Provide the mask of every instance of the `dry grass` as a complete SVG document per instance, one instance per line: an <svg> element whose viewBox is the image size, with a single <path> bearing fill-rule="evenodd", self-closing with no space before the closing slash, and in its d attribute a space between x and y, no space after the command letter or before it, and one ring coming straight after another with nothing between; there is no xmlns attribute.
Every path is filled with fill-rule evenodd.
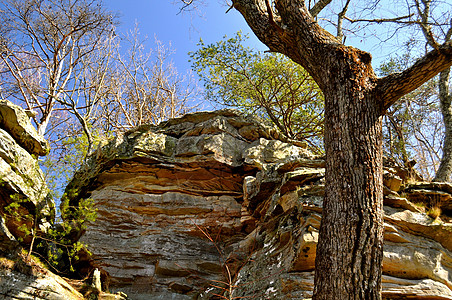
<svg viewBox="0 0 452 300"><path fill-rule="evenodd" d="M436 219L441 215L442 211L440 207L436 206L431 208L426 212L427 214L427 215L434 219Z"/></svg>
<svg viewBox="0 0 452 300"><path fill-rule="evenodd" d="M12 260L4 257L0 257L0 269L3 270L10 270L14 268L15 262Z"/></svg>

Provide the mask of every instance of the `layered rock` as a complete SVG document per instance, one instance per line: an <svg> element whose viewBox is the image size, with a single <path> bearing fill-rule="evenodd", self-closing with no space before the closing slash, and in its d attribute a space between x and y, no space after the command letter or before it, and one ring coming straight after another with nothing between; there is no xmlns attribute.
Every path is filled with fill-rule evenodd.
<svg viewBox="0 0 452 300"><path fill-rule="evenodd" d="M81 300L85 298L78 292L67 282L60 277L35 263L26 264L20 261L16 261L5 258L0 258L0 299L23 300Z"/></svg>
<svg viewBox="0 0 452 300"><path fill-rule="evenodd" d="M71 196L69 205L76 205L80 198L92 197L98 212L98 220L90 225L81 240L88 245L93 254L94 265L108 272L111 278L110 286L112 290L122 289L133 299L208 299L220 294L261 299L297 299L308 298L312 296L315 253L322 208L324 167L323 160L311 154L303 145L282 139L273 128L253 118L228 110L215 112L196 113L166 122L158 126L143 126L127 133L96 152L87 166L77 174L67 190ZM415 205L409 195L426 188L406 184L408 173L388 167L385 173L385 230L383 296L389 299L452 299L452 246L450 237L452 226L446 214L434 219L426 214L422 205ZM446 213L451 202L445 195L440 204ZM450 193L443 187L440 192Z"/></svg>
<svg viewBox="0 0 452 300"><path fill-rule="evenodd" d="M55 206L52 199L47 197L48 192L43 173L38 165L37 157L48 153L49 145L37 132L32 125L25 111L19 107L5 100L0 100L0 107L0 299L33 299L76 300L83 299L82 295L76 291L63 279L44 268L22 253L22 247L30 248L31 237L28 233L32 230L44 232L53 222Z"/></svg>
<svg viewBox="0 0 452 300"><path fill-rule="evenodd" d="M38 134L32 125L25 111L21 108L5 100L0 100L0 215L2 226L1 234L3 240L13 242L18 239L27 243L30 238L19 228L24 225L30 228L33 222L37 221L36 228L40 227L44 228L49 226L53 221L55 206L53 202L48 196L48 192L43 173L38 165L37 156L48 154L49 146L46 140ZM10 244L5 242L1 245ZM2 250L6 250L4 246Z"/></svg>

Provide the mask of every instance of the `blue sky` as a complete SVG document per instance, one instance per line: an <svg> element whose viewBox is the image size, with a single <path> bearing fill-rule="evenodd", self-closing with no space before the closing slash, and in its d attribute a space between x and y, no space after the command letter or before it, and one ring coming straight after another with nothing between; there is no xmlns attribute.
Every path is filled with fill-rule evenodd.
<svg viewBox="0 0 452 300"><path fill-rule="evenodd" d="M225 35L230 36L240 30L248 34L250 38L247 45L258 50L264 50L268 49L253 34L239 12L233 9L226 14L228 7L220 4L221 0L205 0L206 5L201 6L198 12L179 14L180 10L179 0L104 0L105 6L110 10L119 14L120 24L116 31L123 34L132 29L137 21L142 36L148 36L150 41L149 48L153 48L154 35L167 46L171 42L172 48L177 52L171 57L180 74L185 74L190 68L188 52L197 50L196 45L201 37L207 44L221 40ZM354 46L366 51L370 51L373 57L374 69L391 54L397 52L397 47L391 47L386 43L385 47L378 45L378 41L371 37L365 38L354 38L349 35L347 44Z"/></svg>
<svg viewBox="0 0 452 300"><path fill-rule="evenodd" d="M201 6L199 12L179 14L180 5L176 4L172 4L172 0L105 0L106 7L112 11L119 13L121 23L117 29L118 32L124 33L132 29L136 21L140 30L141 35L145 35L149 37L150 41L154 42L154 35L167 46L171 42L172 47L176 52L172 58L179 72L184 73L190 68L189 58L187 52L197 50L196 45L201 37L205 43L213 43L222 39L224 35L232 36L236 32L240 30L245 33L249 33L250 38L248 46L261 50L265 50L267 48L254 37L243 18L236 10L231 10L226 14L227 6L221 5L216 1L207 1L209 5ZM151 48L154 44L147 45Z"/></svg>

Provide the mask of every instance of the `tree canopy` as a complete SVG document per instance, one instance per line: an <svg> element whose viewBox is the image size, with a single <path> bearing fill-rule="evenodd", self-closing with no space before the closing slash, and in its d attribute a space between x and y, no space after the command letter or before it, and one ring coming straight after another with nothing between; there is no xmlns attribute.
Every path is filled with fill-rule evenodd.
<svg viewBox="0 0 452 300"><path fill-rule="evenodd" d="M190 53L193 68L203 80L206 98L222 106L234 107L251 114L256 114L273 122L287 138L307 141L313 150L319 153L323 152L323 96L316 84L306 71L299 65L280 54L274 53L261 53L243 45L247 37L238 32L234 37L227 38L214 44L206 45L201 41L198 50Z"/></svg>
<svg viewBox="0 0 452 300"><path fill-rule="evenodd" d="M177 116L190 110L189 102L196 96L197 88L190 75L179 74L171 61L172 48L156 40L154 50L145 36L141 36L137 26L128 34L116 34L119 17L107 9L105 2L98 0L41 0L37 1L8 0L0 2L0 96L29 109L37 129L51 142L51 153L41 161L47 174L49 184L59 190L74 171L97 146L112 135L144 123L158 123L168 118Z"/></svg>

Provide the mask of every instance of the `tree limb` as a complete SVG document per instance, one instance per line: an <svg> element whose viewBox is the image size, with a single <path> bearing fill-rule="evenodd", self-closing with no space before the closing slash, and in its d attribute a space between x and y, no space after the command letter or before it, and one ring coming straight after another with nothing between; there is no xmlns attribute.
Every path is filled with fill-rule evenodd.
<svg viewBox="0 0 452 300"><path fill-rule="evenodd" d="M275 52L279 52L283 50L281 46L282 40L281 40L275 27L271 25L269 21L271 16L269 16L267 6L267 1L251 0L252 1L242 0L234 0L233 5L244 17L249 26L260 40L269 47L271 51Z"/></svg>
<svg viewBox="0 0 452 300"><path fill-rule="evenodd" d="M347 0L345 5L344 5L343 9L338 15L337 34L337 38L342 42L344 41L343 26L342 26L344 18L351 0Z"/></svg>
<svg viewBox="0 0 452 300"><path fill-rule="evenodd" d="M287 56L305 68L321 88L325 79L324 73L327 73L322 55L327 56L333 52L336 52L338 47L342 46L338 39L325 30L314 20L302 1L294 0L279 0L274 2L278 13L277 18L270 22L270 18L268 10L268 3L264 0L234 0L233 5L243 16L250 27L258 38L273 52L278 52Z"/></svg>
<svg viewBox="0 0 452 300"><path fill-rule="evenodd" d="M332 0L320 0L309 10L309 14L310 13L312 17L316 17L328 4L332 2Z"/></svg>
<svg viewBox="0 0 452 300"><path fill-rule="evenodd" d="M430 79L432 78L440 72L452 66L452 42L450 41L440 46L439 46L437 50L433 50L417 61L414 65L402 72L391 74L378 80L378 84L375 91L382 102L382 113L383 113L402 96L414 90Z"/></svg>
<svg viewBox="0 0 452 300"><path fill-rule="evenodd" d="M424 36L428 43L432 48L436 49L439 45L433 35L432 28L428 21L430 14L430 7L431 1L429 0L421 0L424 6L423 10L418 0L415 1L415 2L417 10L418 10L418 14L421 18L420 26L424 35Z"/></svg>
<svg viewBox="0 0 452 300"><path fill-rule="evenodd" d="M362 22L377 23L383 23L390 22L404 24L414 24L419 23L416 21L407 20L409 21L403 21L406 19L410 19L413 15L414 17L414 13L412 13L412 14L404 16L392 18L369 19L352 19L348 17L344 17L345 19L352 23Z"/></svg>
<svg viewBox="0 0 452 300"><path fill-rule="evenodd" d="M452 17L450 20L450 26L446 34L445 35L445 40L447 41L452 39Z"/></svg>

